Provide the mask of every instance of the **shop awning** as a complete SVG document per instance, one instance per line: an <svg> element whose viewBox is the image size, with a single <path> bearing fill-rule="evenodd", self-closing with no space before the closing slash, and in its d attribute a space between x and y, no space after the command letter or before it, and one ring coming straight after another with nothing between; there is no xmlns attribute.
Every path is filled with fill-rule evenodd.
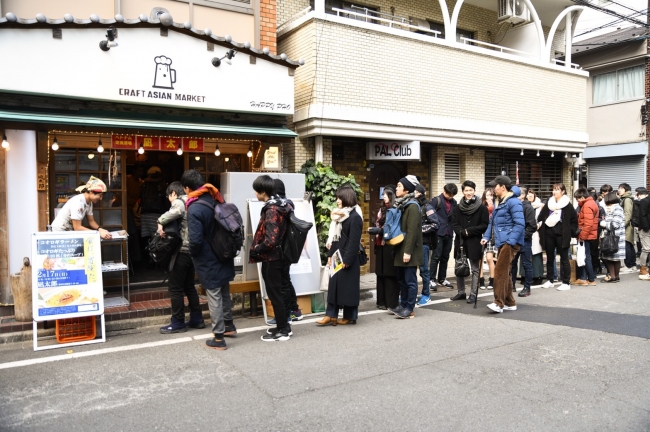
<svg viewBox="0 0 650 432"><path fill-rule="evenodd" d="M200 123L164 120L160 121L149 119L135 119L101 116L86 116L58 114L0 110L0 121L10 121L67 125L124 128L143 130L157 130L185 132L194 132L228 134L261 135L292 138L298 135L294 132L282 126L263 126L249 125Z"/></svg>
<svg viewBox="0 0 650 432"><path fill-rule="evenodd" d="M642 142L592 146L588 146L584 149L583 156L584 159L600 158L608 158L624 156L645 156L648 152L648 145L647 141L640 141Z"/></svg>

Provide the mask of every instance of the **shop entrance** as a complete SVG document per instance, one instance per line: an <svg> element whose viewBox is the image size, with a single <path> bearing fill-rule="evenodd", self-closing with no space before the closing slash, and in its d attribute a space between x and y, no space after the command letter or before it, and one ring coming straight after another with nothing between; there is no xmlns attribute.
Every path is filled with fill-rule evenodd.
<svg viewBox="0 0 650 432"><path fill-rule="evenodd" d="M370 201L369 205L370 213L369 218L370 226L374 226L377 214L380 208L383 204L383 188L387 185L396 185L402 176L400 170L395 163L384 163L373 169L370 178ZM370 252L370 272L375 272L374 248L372 242L375 237L371 237Z"/></svg>

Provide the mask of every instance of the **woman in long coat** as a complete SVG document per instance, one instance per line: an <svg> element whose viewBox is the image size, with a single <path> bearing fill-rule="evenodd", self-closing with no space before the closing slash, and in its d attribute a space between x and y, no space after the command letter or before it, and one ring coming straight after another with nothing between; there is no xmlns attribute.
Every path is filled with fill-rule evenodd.
<svg viewBox="0 0 650 432"><path fill-rule="evenodd" d="M330 278L327 297L326 317L316 322L319 326L329 325L338 325L355 324L358 316L358 309L360 298L360 264L358 255L363 225L363 221L357 210L357 199L354 190L350 187L342 186L336 194L338 208L332 211L332 224L330 228L332 242L328 252L328 267L332 262L332 256L339 250L342 260L342 268ZM338 311L343 308L343 319L338 321Z"/></svg>
<svg viewBox="0 0 650 432"><path fill-rule="evenodd" d="M562 291L570 289L570 281L571 271L569 259L569 250L571 239L577 235L578 221L577 214L569 198L566 194L566 188L563 183L553 184L553 195L548 200L537 217L540 242L547 254L547 282L541 287L550 289L553 285L554 267L556 252L560 254L560 277L563 283L556 289Z"/></svg>
<svg viewBox="0 0 650 432"><path fill-rule="evenodd" d="M460 258L461 241L466 256L469 260L471 272L471 294L466 302L471 303L475 301L478 291L479 270L482 266L483 248L480 242L489 224L489 213L487 208L475 194L476 184L468 180L462 184L463 197L452 211L452 226L455 233L454 248L454 258ZM466 300L465 285L465 277L457 277L458 292L451 300Z"/></svg>
<svg viewBox="0 0 650 432"><path fill-rule="evenodd" d="M536 231L532 237L532 251L533 273L533 285L541 285L544 273L543 254L542 256L543 249L540 243L540 239L539 232ZM541 211L544 206L544 204L532 189L528 189L527 197L535 211L535 217L538 218ZM520 265L519 273L524 275L523 262Z"/></svg>
<svg viewBox="0 0 650 432"><path fill-rule="evenodd" d="M615 283L620 281L619 273L621 266L621 260L625 258L626 253L625 240L625 217L623 208L620 205L620 198L613 192L611 192L604 197L606 208L606 219L600 222L600 226L606 230L605 235L613 227L615 235L619 236L618 251L612 254L607 254L601 253L601 257L605 262L609 275L600 281L603 282Z"/></svg>
<svg viewBox="0 0 650 432"><path fill-rule="evenodd" d="M392 208L395 198L395 193L394 186L389 185L384 188L383 201L383 205L379 210L373 227L369 228L369 234L375 235L374 250L376 282L377 309L397 308L400 289L397 279L397 275L394 263L394 246L385 243L383 239L383 229L386 219L387 209Z"/></svg>

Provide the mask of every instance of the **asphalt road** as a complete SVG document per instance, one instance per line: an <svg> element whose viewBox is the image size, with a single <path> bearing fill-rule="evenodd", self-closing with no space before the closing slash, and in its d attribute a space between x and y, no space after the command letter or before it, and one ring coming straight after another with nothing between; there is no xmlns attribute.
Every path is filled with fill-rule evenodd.
<svg viewBox="0 0 650 432"><path fill-rule="evenodd" d="M369 313L360 317L358 325L319 328L307 319L294 327L294 335L289 342L260 342L262 320L238 319L239 336L228 340L229 350L222 352L205 349L205 329L165 337L152 327L130 334L114 334L103 344L34 353L30 343L0 346L0 431L27 430L60 431L237 430L504 430L647 431L650 423L650 282L639 281L636 274L622 275L623 283L574 288L569 292L535 289L530 297L519 300L519 310L496 315L485 308L491 294L481 298L476 310L466 303L444 301L416 310L416 319L399 320L374 308L372 299L361 306Z"/></svg>

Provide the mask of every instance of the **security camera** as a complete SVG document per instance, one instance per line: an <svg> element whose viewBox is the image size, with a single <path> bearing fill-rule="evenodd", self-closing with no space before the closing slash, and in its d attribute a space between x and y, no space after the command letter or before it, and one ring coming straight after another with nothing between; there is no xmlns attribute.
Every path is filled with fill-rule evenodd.
<svg viewBox="0 0 650 432"><path fill-rule="evenodd" d="M117 30L113 25L107 29L106 40L101 41L99 44L100 49L105 52L110 50L110 48L117 47L118 43L114 40L117 36Z"/></svg>
<svg viewBox="0 0 650 432"><path fill-rule="evenodd" d="M214 67L219 67L221 63L221 60L219 58L215 57L213 58L212 58L211 62Z"/></svg>

